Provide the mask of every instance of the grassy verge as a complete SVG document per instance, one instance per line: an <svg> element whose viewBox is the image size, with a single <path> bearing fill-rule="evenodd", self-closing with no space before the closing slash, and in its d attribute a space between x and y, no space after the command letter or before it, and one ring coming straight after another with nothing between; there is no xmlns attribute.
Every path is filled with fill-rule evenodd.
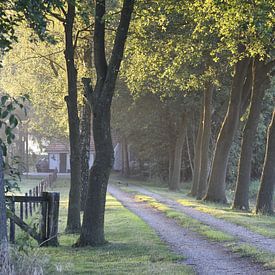
<svg viewBox="0 0 275 275"><path fill-rule="evenodd" d="M114 176L112 180L114 182L120 181L122 183L129 183L137 185L144 187L149 190L168 198L172 199L185 206L191 207L202 212L210 214L214 216L245 227L252 231L263 235L267 237L275 238L275 216L258 215L253 212L245 212L241 211L233 210L230 205L226 205L201 201L195 199L186 195L187 191L186 189L180 192L173 192L169 191L166 187L157 187L150 183L142 181L124 179Z"/></svg>
<svg viewBox="0 0 275 275"><path fill-rule="evenodd" d="M176 220L180 225L189 230L196 232L212 241L224 242L233 241L234 237L221 231L213 229L209 226L202 223L188 216L181 212L173 210L164 204L158 202L153 198L148 196L142 195L139 195L141 194L135 196L135 200L145 202L147 203L152 207L162 212L168 217Z"/></svg>
<svg viewBox="0 0 275 275"><path fill-rule="evenodd" d="M51 248L41 248L42 252L49 256L52 268L46 274L56 274L60 273L65 274L193 274L192 270L188 267L179 263L183 259L170 252L166 245L159 239L152 229L148 226L139 218L126 209L116 200L112 197L108 195L105 220L106 222L105 233L108 243L101 247L91 248L93 247L83 248L71 248L77 239L78 235L68 235L61 233L59 238L60 246ZM66 220L68 197L68 188L69 182L65 180L56 183L55 191L61 191L60 220L60 232L64 231Z"/></svg>

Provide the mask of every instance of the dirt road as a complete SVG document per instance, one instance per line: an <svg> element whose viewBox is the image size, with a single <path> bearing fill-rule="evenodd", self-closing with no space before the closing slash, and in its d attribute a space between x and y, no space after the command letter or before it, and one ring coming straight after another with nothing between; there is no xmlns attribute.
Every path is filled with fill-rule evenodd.
<svg viewBox="0 0 275 275"><path fill-rule="evenodd" d="M171 248L174 252L187 258L186 259L185 264L192 265L197 274L205 274L209 275L220 274L244 274L248 275L257 274L272 274L271 272L266 270L260 265L253 263L247 258L242 258L228 250L219 244L207 241L197 234L181 227L172 219L167 218L165 215L156 210L149 207L146 203L136 202L132 195L122 191L117 187L113 185L109 185L108 190L109 193L120 201L123 205L142 219L155 230L162 240L164 240Z"/></svg>

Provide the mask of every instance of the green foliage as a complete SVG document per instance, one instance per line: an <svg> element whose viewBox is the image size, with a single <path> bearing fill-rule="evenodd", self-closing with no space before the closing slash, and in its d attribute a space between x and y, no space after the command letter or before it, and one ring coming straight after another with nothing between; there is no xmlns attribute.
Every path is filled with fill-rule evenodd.
<svg viewBox="0 0 275 275"><path fill-rule="evenodd" d="M55 8L60 8L64 4L62 0L52 0L48 1L38 0L9 0L5 1L1 1L0 6L0 47L1 53L9 51L12 47L12 43L17 41L17 36L15 30L19 23L26 19L30 27L35 30L41 39L45 39L52 40L52 37L48 35L46 29L48 21L47 22L46 16L48 12Z"/></svg>
<svg viewBox="0 0 275 275"><path fill-rule="evenodd" d="M0 144L4 157L7 157L7 147L12 143L15 138L14 132L20 120L19 113L22 112L26 113L26 109L24 105L28 99L28 95L21 96L17 98L13 98L7 94L2 94L0 102L0 127L1 133L0 140ZM4 179L5 191L8 192L14 189L18 189L18 179L20 179L20 175L19 170L15 168L18 161L16 157L12 158L12 162L10 163L7 161L4 162L4 166L5 172L8 176Z"/></svg>
<svg viewBox="0 0 275 275"><path fill-rule="evenodd" d="M30 101L28 105L29 109L28 115L29 123L29 132L40 141L46 138L59 137L63 138L68 136L68 126L66 116L66 105L64 99L66 92L66 72L64 68L63 45L63 39L61 31L62 26L56 22L55 26L51 29L51 33L55 35L56 39L56 44L52 45L51 43L38 41L35 43L29 40L30 36L34 35L33 32L22 27L18 28L17 33L19 42L13 45L13 49L8 52L5 56L3 62L4 67L1 71L0 86L3 90L9 91L14 96L21 94L28 93Z"/></svg>

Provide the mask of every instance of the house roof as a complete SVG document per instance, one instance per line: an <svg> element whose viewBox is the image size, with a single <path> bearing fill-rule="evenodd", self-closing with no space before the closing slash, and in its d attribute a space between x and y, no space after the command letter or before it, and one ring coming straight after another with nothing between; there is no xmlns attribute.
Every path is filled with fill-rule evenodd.
<svg viewBox="0 0 275 275"><path fill-rule="evenodd" d="M69 146L66 144L61 142L55 141L57 142L52 142L46 147L45 151L49 153L69 153L70 149L69 151Z"/></svg>
<svg viewBox="0 0 275 275"><path fill-rule="evenodd" d="M70 149L69 144L67 144L63 142L57 141L52 141L45 149L45 151L48 153L69 153L70 151ZM95 152L95 148L94 141L91 137L90 147L90 151L92 152Z"/></svg>
<svg viewBox="0 0 275 275"><path fill-rule="evenodd" d="M58 140L54 140L50 142L50 143L45 149L46 152L49 153L69 153L70 151L69 141L68 143ZM113 146L115 147L118 142L119 144L119 139L117 134L114 132L112 132L112 138ZM95 153L95 146L93 136L91 133L90 146L90 152Z"/></svg>

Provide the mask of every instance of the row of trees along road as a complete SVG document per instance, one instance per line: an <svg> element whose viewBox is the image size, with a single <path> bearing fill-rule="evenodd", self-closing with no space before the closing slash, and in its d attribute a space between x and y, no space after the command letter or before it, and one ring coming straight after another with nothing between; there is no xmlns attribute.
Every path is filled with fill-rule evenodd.
<svg viewBox="0 0 275 275"><path fill-rule="evenodd" d="M192 196L212 201L226 202L226 171L231 169L230 148L239 131L243 134L234 204L235 208L248 209L248 189L250 180L253 139L258 119L265 127L274 107L273 91L269 87L274 65L274 18L271 14L275 3L264 1L251 2L241 1L227 1L218 4L214 1L160 1L154 0L149 2L137 1L126 50L126 58L123 64L113 111L113 126L124 142L124 173L129 174L127 162L127 141L136 152L140 168L150 165L150 172L165 178L172 190L179 190L182 173L185 178L193 176ZM32 101L33 116L40 119L43 126L43 99L54 97L51 104L54 115L49 114L49 122L52 137L57 132L70 137L71 161L71 177L67 232L81 233L77 246L104 244L104 215L107 184L113 161L110 121L110 109L135 0L113 1L98 0L93 4L88 1L14 1L24 12L32 27L45 41L41 42L32 32L29 38L24 28L18 27L18 34L13 32L4 49L9 49L15 36L19 36L29 54L16 61L14 56L7 54L1 81L2 86L12 89L12 84L7 85L9 76L14 75L20 82L20 90L30 90L36 100ZM89 138L84 133L90 123L88 118L80 132L79 108L80 104L93 114L92 123L96 153L96 159L90 172L88 192L81 187L81 167L88 167L80 162ZM273 170L269 168L270 158L275 155L273 142L268 142L258 202L258 212L271 212L261 202L270 186ZM40 74L31 70L37 81L31 83L19 73L31 64L35 66L39 65ZM80 220L80 190L87 194L82 226ZM65 123L63 97L67 105L68 119ZM43 133L43 127L34 127L37 133ZM13 50L23 53L19 46L15 45ZM46 91L39 98L37 90ZM10 30L14 30L13 22L9 22ZM84 90L81 98L79 90ZM186 167L182 172L183 161ZM270 125L270 137L273 132Z"/></svg>
<svg viewBox="0 0 275 275"><path fill-rule="evenodd" d="M257 127L261 114L269 122L274 108L274 86L269 87L274 71L274 17L271 12L274 8L274 3L262 1L250 3L242 1L227 1L223 3L209 2L205 3L193 2L172 4L171 1L153 1L149 4L144 3L139 6L139 18L134 21L134 33L130 36L122 73L123 81L129 86L116 99L114 110L114 120L119 132L123 132L132 148L143 162L152 161L152 166L165 167L164 179L169 182L170 190L178 189L182 158L186 170L193 173L193 182L191 194L199 199L226 203L226 173L233 168L228 166L228 162L236 161L240 153L233 208L249 210L248 194L251 177L251 166ZM271 188L274 183L274 169L266 167L267 160L259 159L256 164L260 167L264 166L257 206L257 212L272 212L272 208L260 206L271 202L273 192L263 193L261 186L268 184ZM125 110L131 113L142 131L126 123L122 125ZM240 151L235 158L229 157L234 139L242 139ZM129 100L126 108L121 109L121 102L125 101L123 93L127 93L128 88ZM272 158L273 148L269 141L265 159ZM182 144L177 141L184 142L184 135L186 140L186 155L181 155ZM153 112L147 111L148 98L155 100L150 107ZM269 185L264 176L266 168L269 170ZM258 146L264 147L264 138ZM193 156L190 148L190 144L193 144ZM166 119L165 124L161 119L164 115ZM203 106L199 115L199 105ZM192 129L196 120L196 130ZM173 133L171 141L168 133ZM157 134L150 130L156 128ZM197 133L195 142L193 132ZM179 106L179 101L184 104ZM271 141L271 130L269 136Z"/></svg>

